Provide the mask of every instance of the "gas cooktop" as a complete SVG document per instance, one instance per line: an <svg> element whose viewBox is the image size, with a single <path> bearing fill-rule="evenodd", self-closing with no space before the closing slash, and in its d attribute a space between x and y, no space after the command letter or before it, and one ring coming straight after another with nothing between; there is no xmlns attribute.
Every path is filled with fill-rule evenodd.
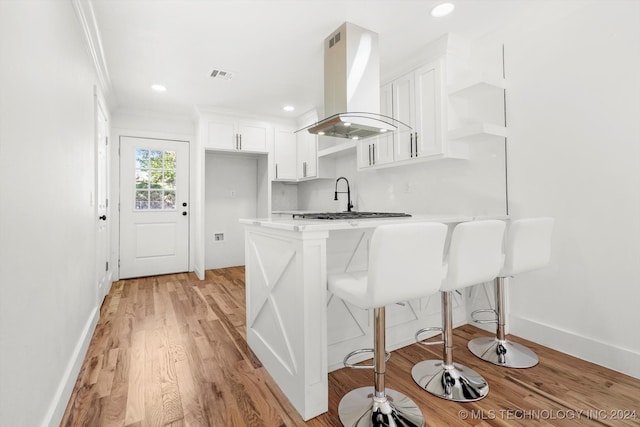
<svg viewBox="0 0 640 427"><path fill-rule="evenodd" d="M379 218L402 217L411 217L411 215L404 213L382 212L357 212L333 212L315 213L293 214L293 218L308 219L336 220L345 219L362 219Z"/></svg>

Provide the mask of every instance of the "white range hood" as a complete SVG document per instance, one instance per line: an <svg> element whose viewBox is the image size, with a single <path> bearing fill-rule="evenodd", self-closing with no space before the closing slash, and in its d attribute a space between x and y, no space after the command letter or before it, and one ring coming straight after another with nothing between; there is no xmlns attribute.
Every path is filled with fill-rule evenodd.
<svg viewBox="0 0 640 427"><path fill-rule="evenodd" d="M408 126L392 118L380 114L380 75L378 41L378 34L348 22L345 22L328 37L324 40L324 110L326 118L304 129L314 134L353 139L363 139L379 135L384 132L409 129Z"/></svg>

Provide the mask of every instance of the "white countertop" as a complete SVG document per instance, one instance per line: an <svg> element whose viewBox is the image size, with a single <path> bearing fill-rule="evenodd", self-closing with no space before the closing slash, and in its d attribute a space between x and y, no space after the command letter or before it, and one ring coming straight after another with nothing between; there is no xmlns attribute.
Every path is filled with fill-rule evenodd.
<svg viewBox="0 0 640 427"><path fill-rule="evenodd" d="M486 219L507 219L507 215L477 216L448 214L438 215L424 215L418 214L410 217L375 218L365 219L324 220L308 219L272 218L240 219L240 223L248 225L260 226L272 229L298 232L311 231L322 231L341 230L359 228L374 228L380 225L385 224L408 222L431 222L454 223Z"/></svg>

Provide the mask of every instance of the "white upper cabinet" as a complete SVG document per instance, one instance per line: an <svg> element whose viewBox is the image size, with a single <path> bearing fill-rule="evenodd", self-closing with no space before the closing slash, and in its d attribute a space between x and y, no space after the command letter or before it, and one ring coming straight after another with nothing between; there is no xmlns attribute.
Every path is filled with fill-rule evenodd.
<svg viewBox="0 0 640 427"><path fill-rule="evenodd" d="M274 140L274 160L275 166L274 179L291 181L297 179L296 134L291 130L275 129Z"/></svg>
<svg viewBox="0 0 640 427"><path fill-rule="evenodd" d="M317 165L318 161L317 152L317 136L303 131L296 134L297 142L297 165L298 169L297 174L299 179L309 179L317 177Z"/></svg>
<svg viewBox="0 0 640 427"><path fill-rule="evenodd" d="M274 180L279 181L299 181L318 178L318 152L317 143L318 137L305 131L300 131L296 132L292 130L279 128L275 130L274 147L274 163L275 169ZM302 128L317 121L317 114L313 110L304 115L298 120L297 127Z"/></svg>
<svg viewBox="0 0 640 427"><path fill-rule="evenodd" d="M401 161L443 154L442 127L442 116L443 108L442 89L443 85L442 60L437 60L421 67L392 82L393 104L393 113L395 118L412 127L411 131L398 132L394 150L394 161Z"/></svg>
<svg viewBox="0 0 640 427"><path fill-rule="evenodd" d="M443 61L442 59L426 65L416 70L415 75L416 110L416 128L414 140L414 157L422 157L434 155L439 155L444 153L443 141L443 117L444 105L442 92L444 87L443 70Z"/></svg>
<svg viewBox="0 0 640 427"><path fill-rule="evenodd" d="M411 131L402 131L397 133L394 149L394 158L396 161L405 160L413 157L414 136L416 125L415 92L415 72L411 72L395 80L391 83L392 91L392 116L396 119L411 127Z"/></svg>
<svg viewBox="0 0 640 427"><path fill-rule="evenodd" d="M207 130L207 137L205 140L205 146L208 148L233 149L237 149L237 132L233 121L226 122L221 120L220 121L210 122L206 124Z"/></svg>
<svg viewBox="0 0 640 427"><path fill-rule="evenodd" d="M397 135L391 131L380 136L356 143L358 160L358 169L365 169L389 163L394 160L394 141ZM392 85L388 84L380 88L380 111L382 115L392 117L393 115L393 102Z"/></svg>
<svg viewBox="0 0 640 427"><path fill-rule="evenodd" d="M248 151L267 152L267 134L269 130L269 126L265 124L240 122L238 124L239 148L241 150Z"/></svg>
<svg viewBox="0 0 640 427"><path fill-rule="evenodd" d="M381 114L390 116L410 127L410 130L401 130L363 141L358 144L358 169L363 170L399 166L417 161L434 160L449 157L464 157L449 150L446 141L446 113L447 102L445 90L445 55L433 60L395 79L381 88Z"/></svg>
<svg viewBox="0 0 640 427"><path fill-rule="evenodd" d="M221 116L216 117L205 120L206 137L204 138L205 148L210 149L239 151L260 152L268 152L268 134L270 131L270 126L266 123L242 120Z"/></svg>

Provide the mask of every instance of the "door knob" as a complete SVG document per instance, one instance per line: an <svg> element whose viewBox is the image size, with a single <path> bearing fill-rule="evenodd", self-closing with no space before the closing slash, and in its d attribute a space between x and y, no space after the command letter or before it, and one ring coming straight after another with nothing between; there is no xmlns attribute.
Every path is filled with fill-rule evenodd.
<svg viewBox="0 0 640 427"><path fill-rule="evenodd" d="M182 213L183 216L186 216L187 214L186 210L185 212L184 210Z"/></svg>
<svg viewBox="0 0 640 427"><path fill-rule="evenodd" d="M106 221L107 217L106 215L103 215L99 217L99 221L100 220Z"/></svg>
<svg viewBox="0 0 640 427"><path fill-rule="evenodd" d="M183 207L186 207L187 205L186 201L185 203L184 201L182 204Z"/></svg>

